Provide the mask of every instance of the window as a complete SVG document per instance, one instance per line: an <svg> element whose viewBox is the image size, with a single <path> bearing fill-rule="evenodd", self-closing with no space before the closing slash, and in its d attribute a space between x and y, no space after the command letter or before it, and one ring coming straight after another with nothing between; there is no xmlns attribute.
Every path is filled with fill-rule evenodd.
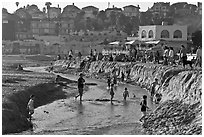
<svg viewBox="0 0 204 137"><path fill-rule="evenodd" d="M149 32L149 38L153 38L153 31L151 29Z"/></svg>
<svg viewBox="0 0 204 137"><path fill-rule="evenodd" d="M161 33L161 38L169 38L169 31L167 30L163 30Z"/></svg>
<svg viewBox="0 0 204 137"><path fill-rule="evenodd" d="M182 38L182 32L180 30L176 30L173 35L173 38Z"/></svg>
<svg viewBox="0 0 204 137"><path fill-rule="evenodd" d="M140 37L145 38L146 36L146 31L144 29L142 32L142 36Z"/></svg>

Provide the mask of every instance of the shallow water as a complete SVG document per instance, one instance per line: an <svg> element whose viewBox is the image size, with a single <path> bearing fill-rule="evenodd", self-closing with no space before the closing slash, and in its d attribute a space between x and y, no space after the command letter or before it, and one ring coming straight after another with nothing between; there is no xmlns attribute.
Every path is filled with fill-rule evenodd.
<svg viewBox="0 0 204 137"><path fill-rule="evenodd" d="M113 104L111 104L109 100L110 98L109 92L106 87L107 85L103 80L89 79L85 78L87 83L96 83L96 86L90 86L88 91L84 93L82 103L80 103L78 98L76 99L73 97L67 97L67 99L58 100L44 106L36 108L33 117L33 122L34 126L33 131L29 130L19 134L59 134L57 135L66 134L73 134L100 135L104 134L107 135L116 134L120 135L143 134L141 131L142 128L139 120L142 115L140 111L140 104L141 98L145 93L148 97L148 106L153 110L155 106L153 104L149 99L149 95L146 90L139 87L127 84L120 84L115 91L115 94ZM125 87L127 87L129 91L130 96L127 101L123 101L122 93L123 93ZM77 80L78 76L71 75L67 74L60 74L61 76L66 77L72 80ZM42 68L29 68L29 70L39 71L42 72ZM65 92L69 92L70 89L64 89ZM136 97L132 97L134 93Z"/></svg>

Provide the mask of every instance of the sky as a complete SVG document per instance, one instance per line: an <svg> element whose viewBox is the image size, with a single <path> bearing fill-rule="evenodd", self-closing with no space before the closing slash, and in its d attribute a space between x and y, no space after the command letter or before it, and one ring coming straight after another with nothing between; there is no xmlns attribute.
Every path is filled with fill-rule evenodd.
<svg viewBox="0 0 204 137"><path fill-rule="evenodd" d="M1 5L2 7L0 8L6 8L10 14L11 13L12 13L17 9L16 2L19 2L18 8L25 6L28 4L30 5L34 4L38 6L38 7L42 12L43 7L45 7L45 2L50 2L52 3L51 7L57 7L58 3L62 10L67 5L72 5L72 3L81 9L82 8L86 6L90 6L91 5L96 7L100 9L98 10L103 10L107 8L108 8L108 1L109 3L110 1L110 5L109 7L111 7L114 5L115 7L122 8L125 6L130 5L135 5L135 6L139 5L140 7L140 11L147 11L148 7L152 7L154 2L170 2L168 1L162 1L156 0L158 1L152 0L1 0L2 4ZM193 0L189 0L187 1L189 4L193 4L197 5L197 2L199 1ZM170 4L172 4L178 2L186 2L185 0L173 1L171 0Z"/></svg>

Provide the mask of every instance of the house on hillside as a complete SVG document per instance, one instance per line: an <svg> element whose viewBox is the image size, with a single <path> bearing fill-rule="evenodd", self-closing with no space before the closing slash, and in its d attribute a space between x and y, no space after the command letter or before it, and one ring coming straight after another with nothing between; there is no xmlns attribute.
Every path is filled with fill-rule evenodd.
<svg viewBox="0 0 204 137"><path fill-rule="evenodd" d="M179 3L175 3L171 5L171 9L172 8L175 15L180 16L194 15L195 14L197 10L197 6L192 4L188 4L187 2L177 2Z"/></svg>
<svg viewBox="0 0 204 137"><path fill-rule="evenodd" d="M32 34L30 30L30 25L32 18L32 17L25 8L18 8L20 9L16 10L14 14L18 16L19 18L20 19L16 22L15 26L16 24L16 38L17 40L32 39Z"/></svg>
<svg viewBox="0 0 204 137"><path fill-rule="evenodd" d="M75 7L74 2L72 5L68 5L65 7L64 8L61 14L61 18L69 18L74 19L80 11L80 10L76 5Z"/></svg>
<svg viewBox="0 0 204 137"><path fill-rule="evenodd" d="M8 13L7 10L8 9L3 8L2 11L2 40L10 40L12 41L16 39L16 22L18 22L19 18L19 17L13 14Z"/></svg>
<svg viewBox="0 0 204 137"><path fill-rule="evenodd" d="M61 9L58 4L58 7L49 7L48 10L47 17L51 19L56 18L58 18L60 16L61 12Z"/></svg>
<svg viewBox="0 0 204 137"><path fill-rule="evenodd" d="M42 20L32 20L31 23L31 31L33 35L34 36L49 35L57 35L56 30L56 23L54 21L46 19Z"/></svg>
<svg viewBox="0 0 204 137"><path fill-rule="evenodd" d="M159 17L163 18L167 16L169 12L170 6L170 2L165 2L167 3L163 2L158 2L154 3L152 7L149 9L147 10L151 12L154 18L156 17L157 18L161 18Z"/></svg>
<svg viewBox="0 0 204 137"><path fill-rule="evenodd" d="M85 19L90 18L92 18L93 19L94 17L95 19L98 13L99 10L100 9L93 6L87 6L83 8L82 7L82 11L84 11L85 12L84 17Z"/></svg>
<svg viewBox="0 0 204 137"><path fill-rule="evenodd" d="M123 12L125 16L134 17L132 16L137 17L141 14L140 13L139 8L140 10L139 4L137 7L133 5L129 5L124 7L122 8L124 8Z"/></svg>
<svg viewBox="0 0 204 137"><path fill-rule="evenodd" d="M113 8L109 8L105 9L106 17L108 17L109 18L111 14L111 12L113 12L117 14L118 13L122 13L122 9L120 8L114 7L113 5Z"/></svg>
<svg viewBox="0 0 204 137"><path fill-rule="evenodd" d="M64 19L62 21L61 19L59 26L60 24L59 28L60 26L59 34L62 35L66 35L70 34L71 31L74 30L74 20Z"/></svg>
<svg viewBox="0 0 204 137"><path fill-rule="evenodd" d="M187 46L188 43L187 38L187 26L175 25L151 25L149 26L139 26L139 33L138 31L139 36L139 40L142 42L147 44L149 48L150 47L153 47L151 46L156 45L160 43L165 44L165 45L174 47L174 48L177 52L181 45Z"/></svg>
<svg viewBox="0 0 204 137"><path fill-rule="evenodd" d="M25 8L28 13L32 16L32 14L40 11L38 7L36 7L38 6L33 4L31 5L27 5L27 7Z"/></svg>

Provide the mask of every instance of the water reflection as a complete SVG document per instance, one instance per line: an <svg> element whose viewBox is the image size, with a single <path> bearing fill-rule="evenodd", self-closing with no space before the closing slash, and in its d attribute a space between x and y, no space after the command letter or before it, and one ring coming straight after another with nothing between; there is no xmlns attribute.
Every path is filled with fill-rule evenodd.
<svg viewBox="0 0 204 137"><path fill-rule="evenodd" d="M84 110L84 107L82 103L83 102L79 102L77 108L77 114L83 114Z"/></svg>

